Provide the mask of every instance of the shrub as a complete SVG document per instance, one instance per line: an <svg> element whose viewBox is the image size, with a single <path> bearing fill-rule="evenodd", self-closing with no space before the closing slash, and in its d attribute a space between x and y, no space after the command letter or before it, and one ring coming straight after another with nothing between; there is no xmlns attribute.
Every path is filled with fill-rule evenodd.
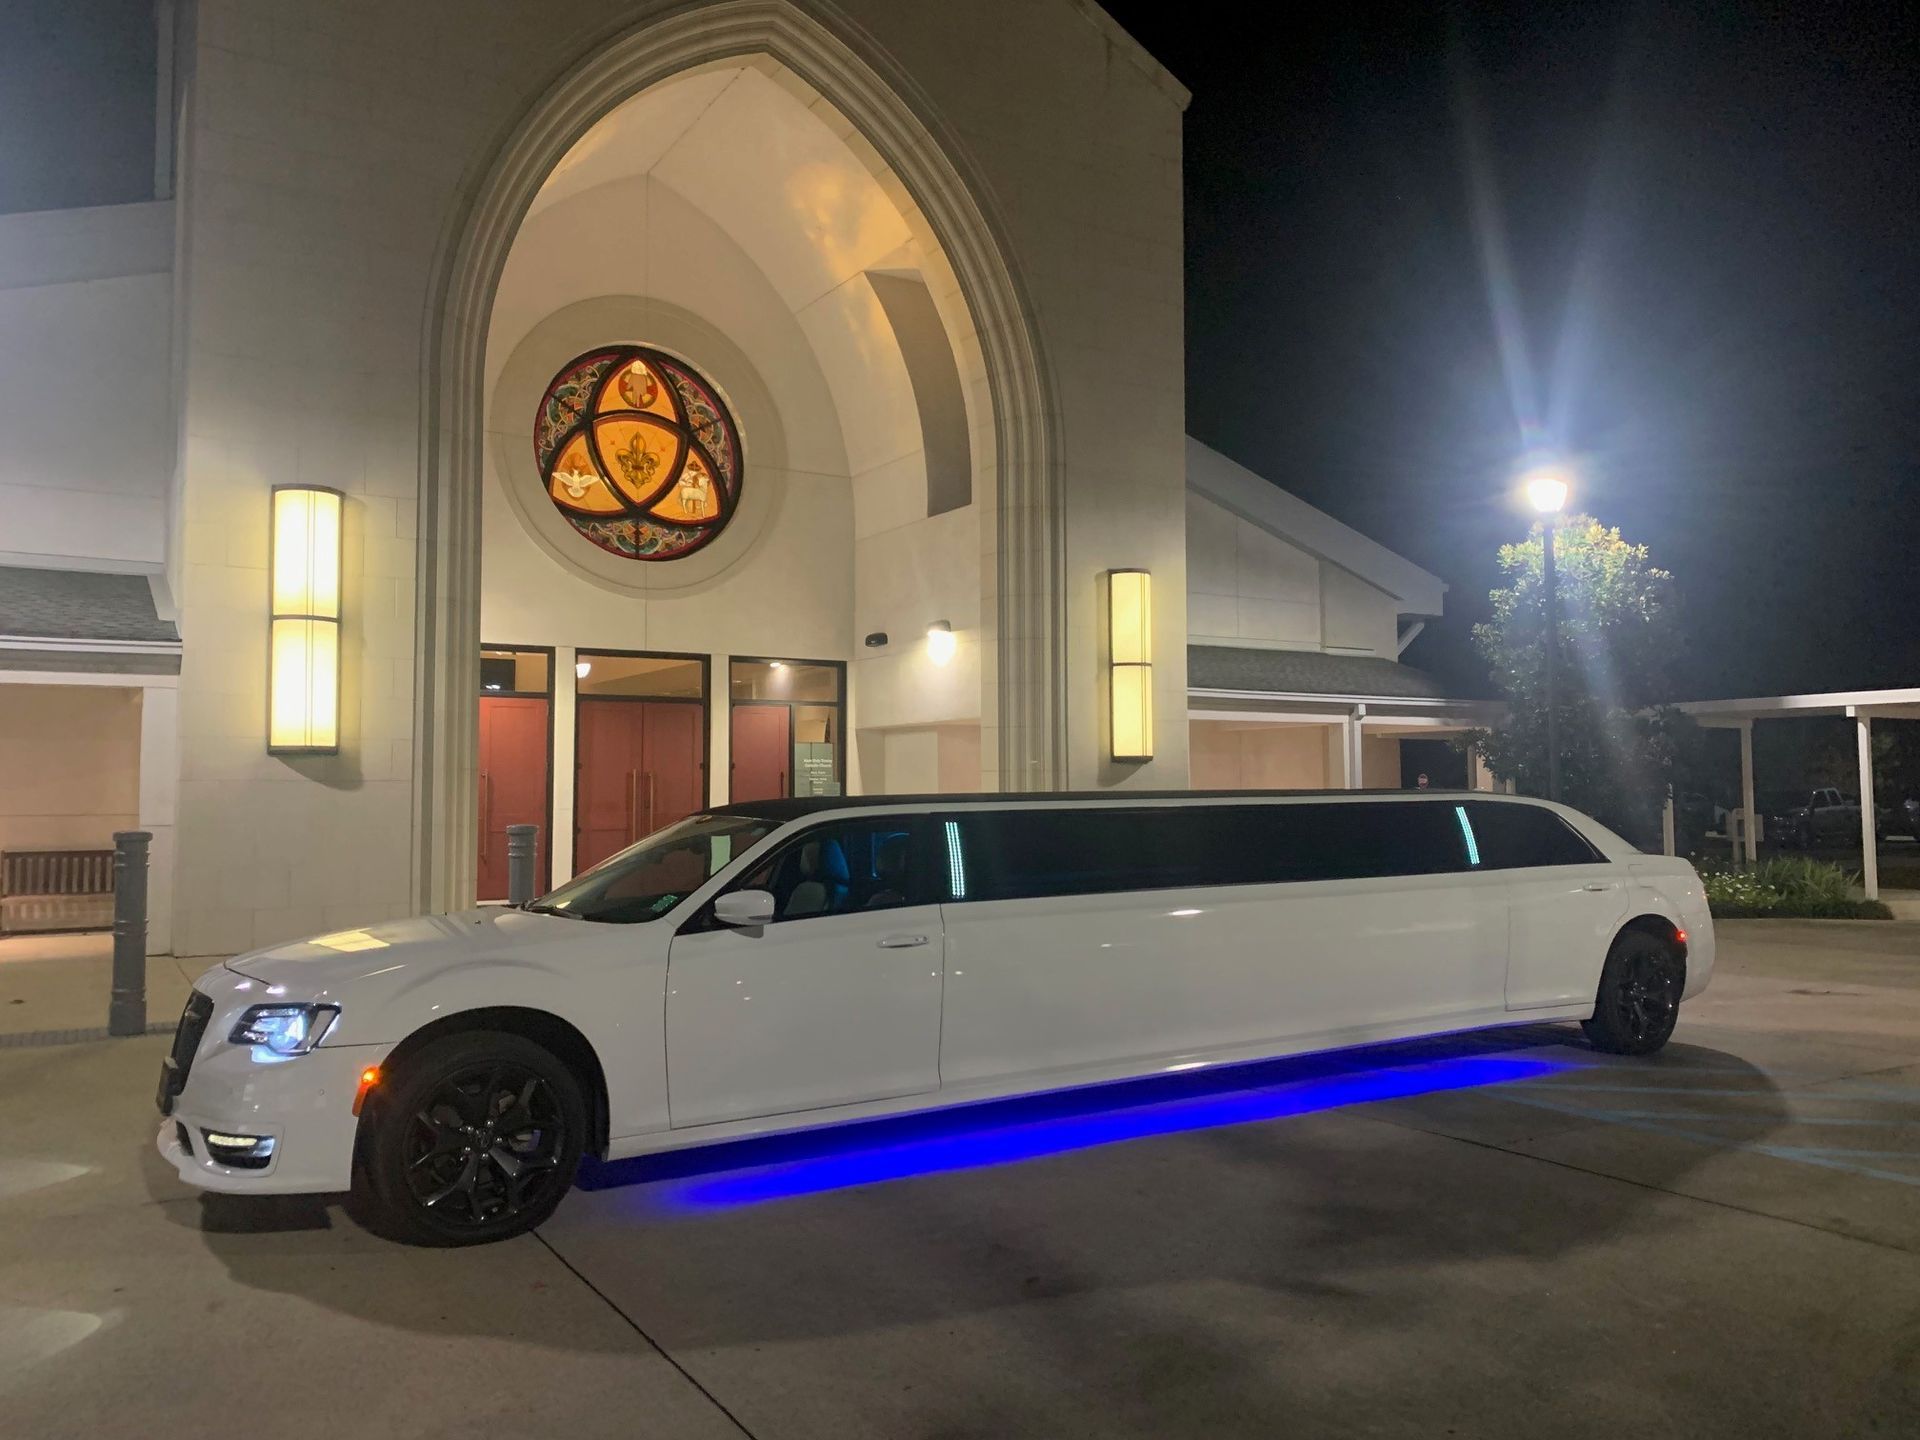
<svg viewBox="0 0 1920 1440"><path fill-rule="evenodd" d="M1776 857L1744 870L1715 867L1701 870L1711 913L1718 918L1831 918L1888 919L1892 913L1883 903L1860 899L1855 892L1859 877L1835 865L1807 857Z"/></svg>

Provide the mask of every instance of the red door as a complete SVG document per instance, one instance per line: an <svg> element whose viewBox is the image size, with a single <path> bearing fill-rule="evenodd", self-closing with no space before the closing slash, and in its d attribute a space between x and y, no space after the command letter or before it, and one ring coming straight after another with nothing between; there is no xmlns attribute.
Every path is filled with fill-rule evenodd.
<svg viewBox="0 0 1920 1440"><path fill-rule="evenodd" d="M540 827L535 864L535 891L544 890L548 874L547 800L548 796L548 702L545 698L483 697L479 701L479 860L477 897L482 900L506 899L508 888L505 828L511 824L531 823Z"/></svg>
<svg viewBox="0 0 1920 1440"><path fill-rule="evenodd" d="M790 793L789 778L791 763L790 711L786 705L747 705L734 706L731 719L731 801L740 802L786 797Z"/></svg>
<svg viewBox="0 0 1920 1440"><path fill-rule="evenodd" d="M576 874L650 833L702 807L701 728L704 710L701 705L582 697L577 703L577 733L575 870Z"/></svg>
<svg viewBox="0 0 1920 1440"><path fill-rule="evenodd" d="M650 703L641 706L646 712L643 742L643 781L647 814L644 833L661 829L705 807L704 785L703 742L704 707L692 704Z"/></svg>

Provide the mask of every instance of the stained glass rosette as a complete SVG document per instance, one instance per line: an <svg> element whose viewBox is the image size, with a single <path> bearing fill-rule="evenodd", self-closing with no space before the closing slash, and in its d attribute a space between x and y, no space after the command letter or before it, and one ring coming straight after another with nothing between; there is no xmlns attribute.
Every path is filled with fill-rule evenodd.
<svg viewBox="0 0 1920 1440"><path fill-rule="evenodd" d="M610 553L637 560L673 560L698 550L723 531L737 508L741 484L740 445L733 421L711 386L682 363L645 347L625 346L592 351L563 366L541 399L534 426L535 461L549 500L583 537Z"/></svg>

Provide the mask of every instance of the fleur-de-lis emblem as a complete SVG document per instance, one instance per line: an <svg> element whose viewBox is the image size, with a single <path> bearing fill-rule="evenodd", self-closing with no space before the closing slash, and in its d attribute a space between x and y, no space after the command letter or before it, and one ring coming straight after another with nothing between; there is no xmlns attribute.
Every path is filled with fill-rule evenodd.
<svg viewBox="0 0 1920 1440"><path fill-rule="evenodd" d="M600 477L596 474L582 469L556 470L553 477L566 491L569 498L575 501L581 500L591 488L601 483Z"/></svg>
<svg viewBox="0 0 1920 1440"><path fill-rule="evenodd" d="M646 448L639 434L635 433L630 438L628 444L615 452L614 457L629 484L638 489L643 487L651 480L659 465L659 458Z"/></svg>

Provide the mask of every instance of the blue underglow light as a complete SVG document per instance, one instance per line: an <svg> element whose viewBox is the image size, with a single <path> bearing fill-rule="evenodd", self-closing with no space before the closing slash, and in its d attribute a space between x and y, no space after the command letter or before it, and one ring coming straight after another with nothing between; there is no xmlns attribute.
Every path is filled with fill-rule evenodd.
<svg viewBox="0 0 1920 1440"><path fill-rule="evenodd" d="M957 821L949 820L943 823L948 854L950 877L950 894L954 901L966 899L967 886L960 831Z"/></svg>
<svg viewBox="0 0 1920 1440"><path fill-rule="evenodd" d="M749 1168L720 1169L668 1178L649 1188L649 1201L680 1212L711 1211L907 1178L1012 1163L1119 1142L1291 1117L1353 1105L1553 1076L1568 1069L1571 1062L1540 1054L1466 1053L1397 1063L1377 1050L1358 1064L1349 1056L1319 1056L1209 1071L1205 1080L1195 1073L961 1108L725 1147ZM1283 1066L1304 1077L1246 1089L1249 1074L1270 1075ZM667 1154L623 1163L673 1174L677 1157ZM1140 1094L1163 1095L1170 1085L1191 1091L1197 1082L1215 1084L1215 1090L1141 1102ZM756 1150L802 1150L799 1156L756 1165L747 1155ZM1071 1106L1078 1110L1026 1119L1012 1117ZM1238 1071L1241 1088L1227 1088Z"/></svg>
<svg viewBox="0 0 1920 1440"><path fill-rule="evenodd" d="M1481 862L1476 839L1469 817L1464 805L1456 805L1455 810L1467 849L1470 866L1478 867Z"/></svg>

